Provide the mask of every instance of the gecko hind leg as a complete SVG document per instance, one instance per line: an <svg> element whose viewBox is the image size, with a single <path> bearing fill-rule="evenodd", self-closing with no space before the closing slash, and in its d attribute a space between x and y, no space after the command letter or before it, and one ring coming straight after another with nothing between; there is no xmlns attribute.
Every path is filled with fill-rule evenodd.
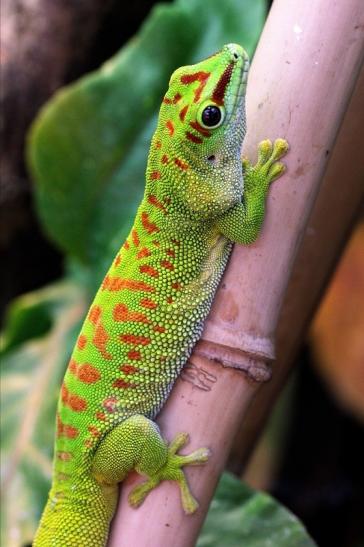
<svg viewBox="0 0 364 547"><path fill-rule="evenodd" d="M198 465L206 462L210 451L204 447L188 455L180 455L176 452L190 440L187 434L181 433L168 445L161 436L158 426L151 420L141 415L135 415L118 424L101 442L94 456L92 471L94 476L105 488L109 485L122 481L130 470L135 469L138 473L147 476L147 480L133 488L128 499L131 506L138 507L142 503L149 492L153 489L163 480L172 480L177 482L180 488L183 509L187 513L193 513L199 505L190 492L182 467L186 465Z"/></svg>

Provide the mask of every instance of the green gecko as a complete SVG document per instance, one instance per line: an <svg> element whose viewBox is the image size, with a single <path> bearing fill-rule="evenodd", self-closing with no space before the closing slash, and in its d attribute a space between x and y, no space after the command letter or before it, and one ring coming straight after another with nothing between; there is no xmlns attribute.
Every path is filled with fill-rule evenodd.
<svg viewBox="0 0 364 547"><path fill-rule="evenodd" d="M271 182L282 174L284 166L279 160L289 149L286 141L278 138L273 145L267 139L259 144L258 163L253 167L248 160L241 160L240 152L245 132L245 93L249 61L246 52L237 44L228 44L212 56L194 65L181 67L173 73L161 106L157 128L152 140L147 167L145 192L130 233L113 262L92 304L76 343L62 386L58 407L54 462L53 483L34 543L35 547L96 547L105 545L117 500L118 485L132 469L147 477L146 481L134 488L129 495L129 503L135 507L140 505L148 493L163 480L175 480L179 485L183 508L186 513L192 513L199 507L188 487L182 467L206 462L210 453L206 447L184 456L177 453L188 441L188 433L180 433L169 445L163 438L154 420L200 335L217 287L229 257L233 242L247 245L256 239L263 221L265 199Z"/></svg>

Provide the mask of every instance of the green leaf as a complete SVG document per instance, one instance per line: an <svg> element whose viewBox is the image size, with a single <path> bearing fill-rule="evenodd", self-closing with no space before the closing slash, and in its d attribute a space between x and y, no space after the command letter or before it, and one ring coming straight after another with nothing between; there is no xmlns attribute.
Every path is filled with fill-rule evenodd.
<svg viewBox="0 0 364 547"><path fill-rule="evenodd" d="M316 545L298 519L287 509L266 493L252 490L232 475L225 473L221 479L214 497L206 520L197 543L197 547L241 547L315 547Z"/></svg>
<svg viewBox="0 0 364 547"><path fill-rule="evenodd" d="M242 43L249 53L253 52L263 24L266 8L265 0L178 0L173 4L156 6L136 37L98 70L59 92L40 113L30 133L28 152L29 165L36 183L36 198L39 215L48 234L65 252L91 268L94 288L98 284L105 270L130 228L144 187L144 175L150 139L155 128L158 109L172 71L183 64L194 62L215 51L228 42Z"/></svg>
<svg viewBox="0 0 364 547"><path fill-rule="evenodd" d="M46 301L49 297L49 292L53 293L54 300L60 302L55 310L54 324L45 336L29 341L10 351L2 358L1 373L1 435L2 529L1 544L10 547L30 543L46 499L51 477L51 460L53 451L55 416L60 384L80 325L80 318L85 310L83 294L79 287L63 283L43 293ZM39 293L35 293L39 306L43 305ZM29 323L31 322L32 309L28 309ZM33 310L35 320L37 316L36 306Z"/></svg>

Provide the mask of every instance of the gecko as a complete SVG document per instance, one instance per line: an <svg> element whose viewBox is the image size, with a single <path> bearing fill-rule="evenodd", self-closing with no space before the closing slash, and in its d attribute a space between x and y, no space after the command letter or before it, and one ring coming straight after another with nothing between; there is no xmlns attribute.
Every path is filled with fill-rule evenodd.
<svg viewBox="0 0 364 547"><path fill-rule="evenodd" d="M105 545L118 498L118 485L132 469L147 478L131 490L127 501L136 508L162 480L173 480L179 485L182 507L188 515L199 507L186 481L183 466L205 464L209 456L209 448L201 448L187 455L177 453L189 442L188 432L179 433L169 444L163 437L155 420L199 337L234 243L249 244L256 240L264 219L266 198L270 184L284 172L286 166L278 160L289 150L285 139L263 140L258 146L258 161L254 165L241 157L241 148L246 131L245 96L249 63L248 55L240 45L228 44L216 53L196 64L178 68L171 76L168 89L162 101L156 130L152 139L147 163L145 191L129 235L119 250L94 299L76 342L61 388L56 418L56 433L52 485L33 545L37 547L100 547Z"/></svg>

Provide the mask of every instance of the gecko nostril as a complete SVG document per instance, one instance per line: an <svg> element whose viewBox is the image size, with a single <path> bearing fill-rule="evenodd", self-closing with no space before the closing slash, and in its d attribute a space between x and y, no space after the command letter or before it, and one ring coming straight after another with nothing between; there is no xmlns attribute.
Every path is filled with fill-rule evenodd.
<svg viewBox="0 0 364 547"><path fill-rule="evenodd" d="M237 53L235 51L233 54L234 59L237 60L239 57Z"/></svg>

